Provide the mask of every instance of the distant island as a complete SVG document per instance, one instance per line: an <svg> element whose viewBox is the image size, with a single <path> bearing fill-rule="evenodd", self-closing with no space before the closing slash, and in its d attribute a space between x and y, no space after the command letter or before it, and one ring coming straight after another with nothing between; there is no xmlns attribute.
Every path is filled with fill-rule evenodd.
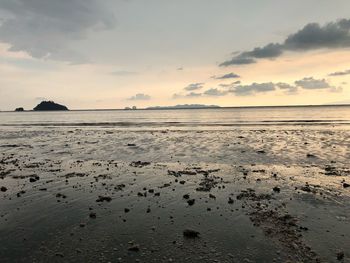
<svg viewBox="0 0 350 263"><path fill-rule="evenodd" d="M194 104L180 104L182 105L168 106L157 106L145 108L148 110L169 109L198 109L215 108L220 108L220 106L216 105L212 105Z"/></svg>
<svg viewBox="0 0 350 263"><path fill-rule="evenodd" d="M135 106L131 106L133 107L125 107L124 110L137 110L137 107Z"/></svg>
<svg viewBox="0 0 350 263"><path fill-rule="evenodd" d="M16 112L20 112L24 111L24 108L22 107L17 108L15 110Z"/></svg>
<svg viewBox="0 0 350 263"><path fill-rule="evenodd" d="M58 104L52 101L42 101L41 103L36 106L33 110L36 111L68 111L68 108L66 106Z"/></svg>

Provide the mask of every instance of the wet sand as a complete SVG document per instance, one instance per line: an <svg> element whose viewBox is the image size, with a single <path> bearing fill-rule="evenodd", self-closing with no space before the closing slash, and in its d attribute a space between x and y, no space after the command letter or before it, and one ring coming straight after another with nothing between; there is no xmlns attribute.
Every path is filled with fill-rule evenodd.
<svg viewBox="0 0 350 263"><path fill-rule="evenodd" d="M109 129L88 128L78 129L66 127L62 128L22 129L2 129L0 141L0 258L4 262L193 262L349 262L350 232L350 166L350 130L306 129L239 129L228 131L124 131Z"/></svg>

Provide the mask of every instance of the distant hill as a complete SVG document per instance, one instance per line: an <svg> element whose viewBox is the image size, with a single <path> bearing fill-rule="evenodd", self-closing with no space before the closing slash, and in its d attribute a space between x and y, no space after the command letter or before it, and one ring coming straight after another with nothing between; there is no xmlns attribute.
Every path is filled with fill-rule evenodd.
<svg viewBox="0 0 350 263"><path fill-rule="evenodd" d="M181 104L183 105L167 106L159 106L149 107L145 109L151 109L149 110L156 109L197 109L214 108L219 108L221 107L216 105L212 105L194 104Z"/></svg>
<svg viewBox="0 0 350 263"><path fill-rule="evenodd" d="M24 111L24 108L22 107L17 108L15 110L16 112L20 112Z"/></svg>
<svg viewBox="0 0 350 263"><path fill-rule="evenodd" d="M42 101L41 103L36 106L33 110L36 111L68 111L68 108L66 106L58 104L52 101Z"/></svg>

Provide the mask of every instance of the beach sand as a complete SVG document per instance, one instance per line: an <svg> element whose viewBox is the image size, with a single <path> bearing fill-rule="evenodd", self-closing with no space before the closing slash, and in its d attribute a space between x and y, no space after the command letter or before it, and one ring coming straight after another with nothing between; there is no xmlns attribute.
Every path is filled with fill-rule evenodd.
<svg viewBox="0 0 350 263"><path fill-rule="evenodd" d="M238 262L350 262L350 195L349 162L350 131L339 129L264 129L250 128L221 131L179 131L173 130L137 131L91 128L47 128L2 129L0 140L0 236L0 262Z"/></svg>

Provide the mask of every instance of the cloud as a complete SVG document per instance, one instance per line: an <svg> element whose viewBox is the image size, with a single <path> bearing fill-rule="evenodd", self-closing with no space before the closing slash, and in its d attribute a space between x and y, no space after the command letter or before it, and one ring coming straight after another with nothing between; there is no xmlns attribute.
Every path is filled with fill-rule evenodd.
<svg viewBox="0 0 350 263"><path fill-rule="evenodd" d="M220 66L224 66L248 64L256 63L258 59L262 59L266 58L271 59L281 56L284 52L289 51L298 52L321 49L333 49L346 48L350 47L350 20L342 19L335 22L328 23L322 26L317 23L312 23L308 24L300 30L295 33L290 35L281 43L270 43L262 47L257 47L250 51L242 52L236 55L231 59L220 64Z"/></svg>
<svg viewBox="0 0 350 263"><path fill-rule="evenodd" d="M112 75L119 76L124 76L137 75L138 73L139 72L130 71L126 71L121 70L117 71L111 72Z"/></svg>
<svg viewBox="0 0 350 263"><path fill-rule="evenodd" d="M280 82L275 84L276 86L277 87L282 90L285 90L287 94L296 94L298 90L297 86L291 85L287 83Z"/></svg>
<svg viewBox="0 0 350 263"><path fill-rule="evenodd" d="M150 96L142 93L138 93L140 94L137 94L127 99L128 100L134 101L139 100L150 100L151 98Z"/></svg>
<svg viewBox="0 0 350 263"><path fill-rule="evenodd" d="M224 62L220 64L220 66L224 66L239 65L252 64L257 62L252 58L249 58L239 55L235 57L234 57L230 60Z"/></svg>
<svg viewBox="0 0 350 263"><path fill-rule="evenodd" d="M271 43L261 48L259 47L258 47L248 52L244 52L240 54L240 57L247 58L274 58L280 56L282 53L283 45Z"/></svg>
<svg viewBox="0 0 350 263"><path fill-rule="evenodd" d="M174 99L185 98L192 98L201 97L202 95L201 93L192 92L185 94L177 93L173 94L172 98Z"/></svg>
<svg viewBox="0 0 350 263"><path fill-rule="evenodd" d="M190 84L183 89L187 91L192 91L202 89L204 84L205 83L193 83L191 84Z"/></svg>
<svg viewBox="0 0 350 263"><path fill-rule="evenodd" d="M340 76L349 75L350 73L350 68L349 70L334 72L329 74L329 76Z"/></svg>
<svg viewBox="0 0 350 263"><path fill-rule="evenodd" d="M200 93L191 92L185 95L187 97L199 97L203 95Z"/></svg>
<svg viewBox="0 0 350 263"><path fill-rule="evenodd" d="M341 92L343 88L333 86L324 79L315 79L312 77L308 77L294 82L295 86L290 84L281 82L277 83L270 82L264 83L253 83L249 85L240 85L231 87L229 90L230 93L234 93L236 96L240 96L255 95L259 93L264 93L279 90L285 91L289 95L294 95L298 92L298 88L309 90L327 90L331 92Z"/></svg>
<svg viewBox="0 0 350 263"><path fill-rule="evenodd" d="M209 96L223 96L227 94L227 91L223 91L216 88L212 88L207 90L202 94Z"/></svg>
<svg viewBox="0 0 350 263"><path fill-rule="evenodd" d="M235 86L241 84L241 81L237 80L239 81L235 81L233 82L228 84L224 83L219 84L220 87L226 88L230 88Z"/></svg>
<svg viewBox="0 0 350 263"><path fill-rule="evenodd" d="M314 79L313 77L309 77L301 80L295 81L295 84L300 87L304 89L326 89L331 88L330 84L324 79Z"/></svg>
<svg viewBox="0 0 350 263"><path fill-rule="evenodd" d="M241 85L234 87L229 90L229 92L233 93L238 96L241 96L254 95L257 93L263 93L276 90L275 84L271 82L267 82L269 83L253 83L249 85Z"/></svg>
<svg viewBox="0 0 350 263"><path fill-rule="evenodd" d="M115 20L112 14L97 0L66 0L54 1L32 0L15 0L11 1L0 1L0 9L4 13L0 26L0 42L7 43L11 46L9 51L22 51L26 52L32 57L40 59L48 59L73 63L84 63L90 60L79 52L71 48L71 44L76 41L87 38L88 34L92 31L107 30L113 28L115 24Z"/></svg>
<svg viewBox="0 0 350 263"><path fill-rule="evenodd" d="M318 90L316 89L324 90L328 90L332 92L340 92L343 90L342 87L337 87L333 86L324 79L315 79L312 77L308 77L301 80L295 81L295 84L301 88L303 89L312 90Z"/></svg>
<svg viewBox="0 0 350 263"><path fill-rule="evenodd" d="M231 94L233 94L236 96L252 96L263 93L267 93L277 91L283 91L287 95L295 95L301 90L323 90L331 92L340 92L343 90L342 87L337 87L333 86L325 79L316 79L312 77L307 77L300 80L295 81L294 84L291 84L283 82L277 82L255 83L244 85L240 85L241 81L236 81L229 84L219 84L219 88L211 88L207 90L202 93L197 93L193 92L185 94L178 93L173 95L173 99L184 98L189 98L205 96L215 97L224 96Z"/></svg>
<svg viewBox="0 0 350 263"><path fill-rule="evenodd" d="M221 80L225 79L240 78L240 76L234 73L227 73L229 74L225 74L221 76L213 76L210 78Z"/></svg>

